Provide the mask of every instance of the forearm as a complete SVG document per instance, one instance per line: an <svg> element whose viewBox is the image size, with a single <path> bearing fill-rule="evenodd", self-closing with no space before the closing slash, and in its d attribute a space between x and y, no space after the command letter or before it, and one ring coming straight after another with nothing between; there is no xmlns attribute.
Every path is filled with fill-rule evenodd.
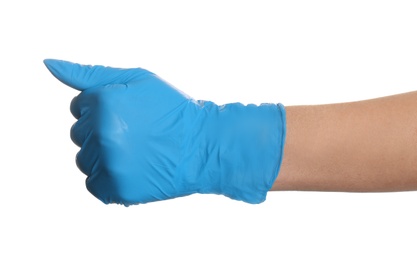
<svg viewBox="0 0 417 260"><path fill-rule="evenodd" d="M286 107L287 115L287 135L283 160L279 174L271 190L305 190L328 191L394 191L417 190L417 91L398 95L356 102L313 106L293 106Z"/></svg>

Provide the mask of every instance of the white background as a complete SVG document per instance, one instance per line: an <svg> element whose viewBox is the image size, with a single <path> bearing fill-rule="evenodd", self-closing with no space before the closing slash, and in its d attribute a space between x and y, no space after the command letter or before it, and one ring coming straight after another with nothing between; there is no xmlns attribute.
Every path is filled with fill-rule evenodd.
<svg viewBox="0 0 417 260"><path fill-rule="evenodd" d="M195 195L173 200L130 207L103 204L88 193L84 185L85 176L76 169L74 157L78 149L70 140L69 130L75 120L69 112L69 103L78 92L63 85L49 74L41 61L46 58L58 58L86 64L100 64L118 67L143 67L156 73L196 99L211 100L219 104L238 101L245 103L281 102L285 105L329 103L364 99L417 90L417 3L413 1L350 0L346 1L175 1L1 1L0 6L0 112L1 119L0 212L0 259L416 259L417 219L417 192L366 194L300 192L269 192L267 201L259 205L251 205L214 195Z"/></svg>

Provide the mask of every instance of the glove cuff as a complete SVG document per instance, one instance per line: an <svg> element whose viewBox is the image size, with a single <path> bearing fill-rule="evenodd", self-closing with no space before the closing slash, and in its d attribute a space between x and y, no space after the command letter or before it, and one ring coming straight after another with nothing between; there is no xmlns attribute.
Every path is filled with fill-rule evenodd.
<svg viewBox="0 0 417 260"><path fill-rule="evenodd" d="M195 122L185 138L183 156L181 166L182 185L190 194L195 192L202 193L222 194L233 199L255 204L263 202L277 177L282 162L286 131L286 118L285 109L282 104L262 104L258 106L251 104L246 106L240 103L236 103L219 106L211 102L198 101L196 108L198 112Z"/></svg>

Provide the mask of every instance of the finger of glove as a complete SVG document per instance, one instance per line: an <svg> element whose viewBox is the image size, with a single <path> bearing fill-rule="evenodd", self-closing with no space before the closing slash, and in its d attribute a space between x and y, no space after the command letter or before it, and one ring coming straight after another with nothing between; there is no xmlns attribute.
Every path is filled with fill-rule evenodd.
<svg viewBox="0 0 417 260"><path fill-rule="evenodd" d="M80 100L79 96L77 96L73 98L70 105L70 110L72 115L77 119L79 119L80 118L82 113L81 114L81 109Z"/></svg>
<svg viewBox="0 0 417 260"><path fill-rule="evenodd" d="M86 180L86 186L89 192L104 203L106 204L113 203L124 204L118 197L116 186L115 182L111 179L109 175L104 172L100 172L100 174L96 174L88 176Z"/></svg>
<svg viewBox="0 0 417 260"><path fill-rule="evenodd" d="M90 155L92 154L91 149L91 147L87 146L86 147L82 147L80 151L76 154L75 161L79 170L85 174L85 175L90 176L93 171L94 166L97 162L98 158L98 156L94 155L95 156Z"/></svg>
<svg viewBox="0 0 417 260"><path fill-rule="evenodd" d="M142 76L150 73L149 71L139 68L133 68L127 69L107 67L99 65L91 66L93 65L83 65L61 60L49 59L45 59L44 63L50 72L59 80L63 83L77 90L83 91L87 89L116 83L125 84L131 81L142 78Z"/></svg>
<svg viewBox="0 0 417 260"><path fill-rule="evenodd" d="M88 135L92 134L91 133L89 125L88 118L86 117L82 117L72 125L70 132L70 135L71 139L77 146L82 147Z"/></svg>
<svg viewBox="0 0 417 260"><path fill-rule="evenodd" d="M92 94L85 91L86 92L82 92L78 95L73 98L70 104L70 111L74 118L79 119L84 116L88 114L98 106L98 102L99 95Z"/></svg>
<svg viewBox="0 0 417 260"><path fill-rule="evenodd" d="M97 172L97 168L99 164L99 149L97 149L97 145L92 144L89 140L91 137L91 135L88 135L83 143L79 152L77 153L76 158L76 164L80 171L89 176L94 172Z"/></svg>

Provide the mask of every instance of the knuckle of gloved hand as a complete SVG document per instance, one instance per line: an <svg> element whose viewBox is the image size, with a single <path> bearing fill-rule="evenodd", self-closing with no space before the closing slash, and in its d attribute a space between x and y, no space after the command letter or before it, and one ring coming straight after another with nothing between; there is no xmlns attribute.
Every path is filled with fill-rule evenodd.
<svg viewBox="0 0 417 260"><path fill-rule="evenodd" d="M82 133L82 129L80 129L79 122L80 121L76 121L72 126L70 130L70 137L74 144L75 144L79 147L81 147L83 143L84 142L82 137L84 134Z"/></svg>
<svg viewBox="0 0 417 260"><path fill-rule="evenodd" d="M92 163L88 163L92 161L93 160L87 160L83 150L82 148L76 155L76 159L75 159L77 167L79 168L79 170L88 176L90 175L92 170L89 166Z"/></svg>
<svg viewBox="0 0 417 260"><path fill-rule="evenodd" d="M81 116L81 110L79 104L79 96L77 96L73 98L70 104L70 110L72 115L77 119L79 119Z"/></svg>

